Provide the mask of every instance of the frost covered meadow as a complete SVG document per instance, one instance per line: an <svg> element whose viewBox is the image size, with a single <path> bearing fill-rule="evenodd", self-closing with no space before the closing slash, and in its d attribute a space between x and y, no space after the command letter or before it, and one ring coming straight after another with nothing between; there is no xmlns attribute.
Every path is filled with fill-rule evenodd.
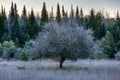
<svg viewBox="0 0 120 80"><path fill-rule="evenodd" d="M0 61L0 80L120 80L120 63L119 61L111 60L78 60L74 62L75 61L66 60L64 63L64 68L62 69L59 68L59 62L55 61L56 60L47 59L43 60L29 61L23 62L25 61Z"/></svg>
<svg viewBox="0 0 120 80"><path fill-rule="evenodd" d="M21 15L18 11L20 7L15 3L11 1L9 13L6 13L5 5L1 6L0 17L0 80L120 80L120 20L119 11L114 15L116 16L112 18L106 11L100 10L98 11L92 8L87 15L84 9L78 5L74 8L72 3L68 12L66 7L67 3L64 5L57 3L56 10L51 5L51 11L47 11L46 2L41 1L43 2L43 6L40 13L34 13L34 9L38 8L38 6L31 8L31 11L27 11L26 5L24 5L22 11ZM17 0L18 2L23 0ZM31 2L35 0L28 1ZM37 0L40 1L42 0Z"/></svg>

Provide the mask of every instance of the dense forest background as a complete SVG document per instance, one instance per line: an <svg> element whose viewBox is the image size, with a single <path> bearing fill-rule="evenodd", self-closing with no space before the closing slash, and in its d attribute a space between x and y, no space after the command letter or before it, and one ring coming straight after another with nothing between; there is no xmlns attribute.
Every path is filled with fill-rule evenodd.
<svg viewBox="0 0 120 80"><path fill-rule="evenodd" d="M69 12L67 12L64 7L64 4L61 8L58 2L57 7L57 11L55 14L52 6L51 11L52 12L48 13L45 2L43 3L43 7L41 12L41 16L37 15L35 15L34 11L32 8L30 13L28 13L26 8L24 4L24 6L22 11L22 15L18 14L17 5L12 2L11 4L11 8L8 15L6 15L6 12L4 7L3 6L1 7L0 18L0 40L1 46L3 50L3 53L7 54L7 52L3 49L6 45L4 44L8 44L14 46L11 48L17 47L22 48L26 47L27 43L28 42L35 39L38 35L38 34L44 30L44 26L49 22L57 23L59 25L63 25L61 24L67 25L68 23L71 25L76 25L81 26L84 28L82 29L88 30L88 29L92 30L93 34L91 35L94 37L94 41L98 44L103 52L101 53L108 54L106 55L110 58L114 58L116 53L119 52L120 48L120 22L119 11L117 11L116 18L110 18L108 14L108 16L104 16L104 12L100 11L97 12L93 9L90 10L90 14L88 15L84 15L84 11L82 8L76 7L76 10L73 9L73 5L71 5L71 11ZM11 54L10 57L13 57L13 54ZM3 55L2 53L1 56ZM23 53L22 56L24 55ZM49 15L47 14L51 14ZM26 58L25 56L24 58ZM69 16L68 14L69 13ZM9 53L9 50L8 51Z"/></svg>

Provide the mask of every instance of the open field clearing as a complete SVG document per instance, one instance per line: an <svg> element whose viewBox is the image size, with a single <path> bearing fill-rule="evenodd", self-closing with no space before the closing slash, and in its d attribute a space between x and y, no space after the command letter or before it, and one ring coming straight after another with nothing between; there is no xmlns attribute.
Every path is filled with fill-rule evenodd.
<svg viewBox="0 0 120 80"><path fill-rule="evenodd" d="M120 63L119 61L111 60L78 60L74 62L75 61L68 61L70 60L65 61L63 69L59 69L59 62L53 60L47 59L49 60L41 60L33 61L29 61L23 62L25 61L1 61L0 64L0 80L120 80Z"/></svg>

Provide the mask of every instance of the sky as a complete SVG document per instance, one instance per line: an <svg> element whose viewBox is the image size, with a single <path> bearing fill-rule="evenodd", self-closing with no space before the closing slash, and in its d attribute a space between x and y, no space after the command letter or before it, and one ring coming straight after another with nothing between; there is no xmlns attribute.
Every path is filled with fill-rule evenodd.
<svg viewBox="0 0 120 80"><path fill-rule="evenodd" d="M56 13L56 8L58 2L60 5L61 8L63 4L65 8L65 10L69 12L71 7L71 4L73 4L73 8L76 9L77 4L79 7L79 9L82 7L85 14L88 14L93 7L96 11L97 11L101 10L105 12L106 13L107 11L108 15L109 13L111 17L115 17L118 10L119 12L120 10L120 0L0 0L0 4L1 6L3 5L6 9L6 13L8 14L10 10L11 3L12 1L17 4L18 12L20 14L21 14L23 7L23 5L26 5L27 11L30 11L33 7L33 9L36 14L41 12L42 6L44 1L45 3L46 1L46 6L49 13L51 10L52 5L54 9L54 13Z"/></svg>

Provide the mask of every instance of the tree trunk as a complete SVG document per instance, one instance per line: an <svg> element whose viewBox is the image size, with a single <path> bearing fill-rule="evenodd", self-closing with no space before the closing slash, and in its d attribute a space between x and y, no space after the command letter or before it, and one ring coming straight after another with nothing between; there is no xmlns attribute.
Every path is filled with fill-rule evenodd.
<svg viewBox="0 0 120 80"><path fill-rule="evenodd" d="M61 70L63 67L63 63L65 60L66 59L62 56L61 55L60 62L60 66Z"/></svg>

